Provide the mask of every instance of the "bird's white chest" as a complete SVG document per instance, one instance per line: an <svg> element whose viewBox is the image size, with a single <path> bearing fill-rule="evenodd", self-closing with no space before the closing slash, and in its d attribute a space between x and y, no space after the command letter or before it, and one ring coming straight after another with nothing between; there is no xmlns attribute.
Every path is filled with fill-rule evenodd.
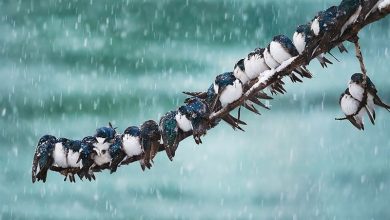
<svg viewBox="0 0 390 220"><path fill-rule="evenodd" d="M125 134L122 141L123 143L123 147L124 151L128 157L139 155L142 153L142 148L141 146L139 137L134 137L128 134Z"/></svg>
<svg viewBox="0 0 390 220"><path fill-rule="evenodd" d="M233 73L235 77L241 80L244 84L250 80L246 73L243 71L237 66L234 70Z"/></svg>
<svg viewBox="0 0 390 220"><path fill-rule="evenodd" d="M320 27L319 22L317 17L316 20L315 18L311 25L311 29L316 36L318 36L320 31Z"/></svg>
<svg viewBox="0 0 390 220"><path fill-rule="evenodd" d="M299 53L299 55L300 53L301 55L304 50L306 46L305 38L303 34L301 33L295 32L293 36L293 43Z"/></svg>
<svg viewBox="0 0 390 220"><path fill-rule="evenodd" d="M253 55L255 56L251 56L248 60L248 56L247 58L245 58L244 62L246 73L249 78L249 79L253 79L257 77L263 72L266 70L270 69L269 68L266 64L263 58L258 55ZM239 80L241 80L243 84L245 84L241 79Z"/></svg>
<svg viewBox="0 0 390 220"><path fill-rule="evenodd" d="M359 101L358 101L351 96L349 95L344 95L342 98L340 103L341 107L342 110L345 115L351 115L356 114L357 111L359 106Z"/></svg>
<svg viewBox="0 0 390 220"><path fill-rule="evenodd" d="M94 162L98 165L100 166L101 165L111 162L111 158L112 159L108 151L106 150L102 152L101 153L100 155L96 155L94 158Z"/></svg>
<svg viewBox="0 0 390 220"><path fill-rule="evenodd" d="M266 65L273 69L278 68L276 67L280 66L280 63L279 63L273 58L268 50L268 48L266 48L263 54L264 56L265 63L268 64Z"/></svg>
<svg viewBox="0 0 390 220"><path fill-rule="evenodd" d="M183 115L179 112L178 112L175 117L176 121L178 125L178 126L182 131L187 132L192 130L192 125L191 121L187 119L187 117Z"/></svg>
<svg viewBox="0 0 390 220"><path fill-rule="evenodd" d="M362 101L364 93L364 88L360 85L353 82L352 82L348 84L348 88L349 92L353 98L357 99L358 101Z"/></svg>
<svg viewBox="0 0 390 220"><path fill-rule="evenodd" d="M71 167L81 167L81 162L80 160L77 164L77 161L80 155L78 151L69 150L68 153L67 157L68 161L68 166Z"/></svg>
<svg viewBox="0 0 390 220"><path fill-rule="evenodd" d="M64 147L62 143L56 143L55 146L53 154L54 161L57 166L64 168L68 167L68 165L65 151Z"/></svg>
<svg viewBox="0 0 390 220"><path fill-rule="evenodd" d="M101 165L111 162L111 158L112 159L108 151L108 149L110 145L110 143L103 143L98 140L99 142L94 144L96 148L100 151L100 155L96 155L94 158L95 163L100 166Z"/></svg>
<svg viewBox="0 0 390 220"><path fill-rule="evenodd" d="M226 86L224 90L222 91L219 99L221 103L222 107L224 107L229 104L237 100L242 96L243 90L241 82L239 80L235 80L237 81L234 81L233 85L230 85Z"/></svg>
<svg viewBox="0 0 390 220"><path fill-rule="evenodd" d="M282 63L287 60L291 58L292 57L284 47L278 42L272 41L270 44L270 53L273 58L279 63Z"/></svg>

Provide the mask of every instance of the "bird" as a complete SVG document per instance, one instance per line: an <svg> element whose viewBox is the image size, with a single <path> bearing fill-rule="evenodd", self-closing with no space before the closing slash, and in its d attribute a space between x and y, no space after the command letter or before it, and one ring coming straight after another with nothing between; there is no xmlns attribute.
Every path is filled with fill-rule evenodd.
<svg viewBox="0 0 390 220"><path fill-rule="evenodd" d="M359 101L363 101L367 104L365 106L372 122L374 121L376 116L375 113L375 105L379 106L387 110L388 111L390 111L390 105L384 103L378 95L378 92L374 84L368 76L366 76L366 85L363 84L364 78L363 74L361 73L354 73L351 77L351 78L348 84L348 88L350 93L352 97ZM366 89L366 95L367 93L366 100L364 100L364 93Z"/></svg>
<svg viewBox="0 0 390 220"><path fill-rule="evenodd" d="M153 159L158 151L160 146L160 141L161 137L158 124L154 121L152 120L148 120L143 123L140 128L141 145L142 145L144 151L144 155L141 166L142 170L145 170L145 167L149 169L150 169L152 165Z"/></svg>
<svg viewBox="0 0 390 220"><path fill-rule="evenodd" d="M96 165L100 166L111 162L111 157L109 153L108 152L109 147L113 142L115 138L116 134L116 132L115 128L113 128L111 123L109 123L109 126L101 127L97 129L96 128L96 132L94 136L96 138L97 142L93 144L100 152L101 153L94 158Z"/></svg>
<svg viewBox="0 0 390 220"><path fill-rule="evenodd" d="M362 5L362 0L342 0L342 1L338 7L339 13L343 16L341 17L345 17L346 22L343 22L343 26L341 27L340 34L339 36L343 35L343 34L348 27L352 24L356 22L359 16L362 9L361 3Z"/></svg>
<svg viewBox="0 0 390 220"><path fill-rule="evenodd" d="M79 168L81 163L77 163L77 158L78 160L79 154L80 144L79 144L75 141L65 138L59 138L55 144L53 153L54 165L58 167L64 168L63 174L65 175L64 181L65 181L69 178L70 182L75 182L74 173L66 171L66 168Z"/></svg>
<svg viewBox="0 0 390 220"><path fill-rule="evenodd" d="M79 157L77 161L75 162L79 163L81 160L81 168L79 172L78 173L81 179L84 177L90 181L96 179L93 172L91 168L96 165L95 162L95 158L101 155L101 150L96 147L97 139L95 136L87 136L82 139L79 152Z"/></svg>
<svg viewBox="0 0 390 220"><path fill-rule="evenodd" d="M46 183L47 173L47 172L53 164L54 162L53 154L55 143L57 142L57 138L55 136L49 135L44 135L39 139L34 156L32 166L32 182L34 183L41 180Z"/></svg>
<svg viewBox="0 0 390 220"><path fill-rule="evenodd" d="M348 119L356 128L360 130L364 130L363 116L365 112L365 109L360 107L361 103L351 95L348 88L341 94L339 101L340 107L341 105L341 109L345 115L345 118L336 118L336 120L341 120Z"/></svg>
<svg viewBox="0 0 390 220"><path fill-rule="evenodd" d="M387 4L389 4L390 2L387 0L379 0L371 9L366 15L365 18L366 20L368 16L369 18L369 15L379 9L381 12L382 8L383 8L387 6Z"/></svg>
<svg viewBox="0 0 390 220"><path fill-rule="evenodd" d="M177 119L178 111L170 111L165 114L165 115L161 117L159 124L159 128L161 136L165 151L169 159L172 161L180 141L181 135L184 131L179 128Z"/></svg>
<svg viewBox="0 0 390 220"><path fill-rule="evenodd" d="M244 84L251 80L250 79L248 75L246 73L246 68L244 64L244 59L241 59L235 64L233 72L234 76L238 79Z"/></svg>
<svg viewBox="0 0 390 220"><path fill-rule="evenodd" d="M260 76L260 74L267 70L271 69L270 68L265 62L264 55L265 48L257 48L251 52L247 55L244 60L244 64L246 73L249 79L254 79Z"/></svg>
<svg viewBox="0 0 390 220"><path fill-rule="evenodd" d="M299 54L302 54L308 44L312 43L313 36L313 32L308 24L304 24L298 26L294 34L293 35L293 43L297 50ZM328 64L334 64L329 60L322 54L321 54L316 57L317 59L320 63L323 68L328 66L326 65Z"/></svg>
<svg viewBox="0 0 390 220"><path fill-rule="evenodd" d="M82 166L81 162L77 160L80 156L81 142L80 140L69 140L64 144L66 154L67 166L69 168L81 168ZM64 181L68 180L67 179L68 176L70 181L71 182L75 182L74 173L69 172L65 174L65 178ZM79 176L81 180L81 176L77 173Z"/></svg>
<svg viewBox="0 0 390 220"><path fill-rule="evenodd" d="M315 37L319 38L321 41L316 45L318 45L316 49L315 49L313 50L313 54L317 51L315 50L321 45L327 45L327 43L337 37L338 35L337 31L340 29L339 26L338 18L340 17L340 11L338 7L336 6L332 6L325 10L326 11L321 11L315 16L311 22L311 23L310 27ZM343 43L341 43L337 45L338 48L341 53L346 52L348 52Z"/></svg>
<svg viewBox="0 0 390 220"><path fill-rule="evenodd" d="M141 132L139 127L137 126L131 126L127 127L122 135L122 143L123 151L124 151L126 155L124 159L119 163L121 164L125 164L129 161L133 161L137 158L141 157L143 158L144 151L142 146L141 143ZM143 160L139 160L141 165L142 165Z"/></svg>
<svg viewBox="0 0 390 220"><path fill-rule="evenodd" d="M235 64L233 74L234 72L234 76L242 82L242 84L246 84L249 81L256 78L263 72L270 69L270 68L265 62L263 54L265 49L263 48L256 48L256 49L248 54L245 58L241 59Z"/></svg>
<svg viewBox="0 0 390 220"><path fill-rule="evenodd" d="M233 102L237 100L242 97L243 91L243 85L241 81L235 77L233 73L231 72L226 72L217 76L216 77L213 86L214 93L216 94L216 101L220 101L222 108Z"/></svg>
<svg viewBox="0 0 390 220"><path fill-rule="evenodd" d="M286 61L291 58L299 55L299 53L295 47L293 43L287 36L283 35L278 35L273 37L273 39L267 48L271 56L279 65L285 61ZM312 78L312 74L304 67L299 67L294 70L296 72L303 77L310 78ZM297 81L302 82L301 80L292 73L289 75L293 83ZM272 67L275 68L277 67Z"/></svg>
<svg viewBox="0 0 390 220"><path fill-rule="evenodd" d="M123 145L123 135L119 135L119 134L115 136L113 143L109 146L108 151L109 154L111 158L110 165L109 163L110 174L115 173L119 165L123 160L126 156Z"/></svg>
<svg viewBox="0 0 390 220"><path fill-rule="evenodd" d="M191 121L193 138L194 138L196 144L198 144L202 143L201 136L205 135L207 131L210 127L210 120L209 122L210 111L209 107L206 102L196 97L191 98L186 100L185 111L187 113L186 117Z"/></svg>

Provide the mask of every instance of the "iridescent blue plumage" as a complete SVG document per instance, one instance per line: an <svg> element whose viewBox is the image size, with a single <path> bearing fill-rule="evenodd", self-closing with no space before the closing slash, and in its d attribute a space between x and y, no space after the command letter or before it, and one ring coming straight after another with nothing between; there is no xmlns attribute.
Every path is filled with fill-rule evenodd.
<svg viewBox="0 0 390 220"><path fill-rule="evenodd" d="M110 126L106 127L101 127L97 129L96 128L96 132L95 137L106 138L104 139L113 140L115 137L116 133L115 129L111 126L111 123Z"/></svg>
<svg viewBox="0 0 390 220"><path fill-rule="evenodd" d="M110 164L110 171L111 173L116 172L118 166L121 161L126 157L126 153L123 150L122 139L122 135L117 135L115 138L114 143L110 145L108 151L112 159L111 163Z"/></svg>
<svg viewBox="0 0 390 220"><path fill-rule="evenodd" d="M188 100L187 99L186 110L189 114L189 118L192 124L193 129L193 135L194 139L197 144L202 143L200 137L205 134L210 127L208 117L209 119L210 111L208 105L203 101L200 99L195 97Z"/></svg>
<svg viewBox="0 0 390 220"><path fill-rule="evenodd" d="M232 72L225 72L225 73L218 75L215 80L215 84L218 85L219 89L219 91L223 91L228 85L233 85L233 84L236 79L236 78Z"/></svg>
<svg viewBox="0 0 390 220"><path fill-rule="evenodd" d="M135 126L131 126L127 128L126 129L124 132L124 134L128 134L134 137L139 137L141 133L140 129L138 128L140 127Z"/></svg>
<svg viewBox="0 0 390 220"><path fill-rule="evenodd" d="M79 161L81 160L82 164L82 167L79 173L80 177L81 178L86 177L88 180L95 179L95 177L93 173L92 173L90 169L94 164L94 158L97 154L95 148L94 143L96 143L96 138L91 136L86 136L81 142L81 147Z"/></svg>
<svg viewBox="0 0 390 220"><path fill-rule="evenodd" d="M160 120L160 130L163 143L166 153L169 159L172 161L179 143L179 132L182 132L181 131L178 127L177 122L175 118L177 111L168 111Z"/></svg>
<svg viewBox="0 0 390 220"><path fill-rule="evenodd" d="M32 180L33 184L36 180L41 180L44 182L46 181L47 173L47 172L54 162L54 160L52 156L54 148L54 146L57 141L56 137L55 137L51 135L43 135L38 142L34 156L33 160L32 171Z"/></svg>

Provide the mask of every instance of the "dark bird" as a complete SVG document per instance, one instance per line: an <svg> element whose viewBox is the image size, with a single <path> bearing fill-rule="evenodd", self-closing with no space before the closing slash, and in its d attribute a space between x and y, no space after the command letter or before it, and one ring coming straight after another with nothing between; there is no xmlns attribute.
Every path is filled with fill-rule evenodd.
<svg viewBox="0 0 390 220"><path fill-rule="evenodd" d="M296 30L296 31L293 36L293 41L294 45L299 53L300 54L302 54L304 50L305 50L307 45L311 44L313 39L313 33L308 24L303 24L305 25L299 25ZM316 57L317 59L320 63L323 68L328 66L326 65L328 64L334 64L329 60L322 54L321 54Z"/></svg>
<svg viewBox="0 0 390 220"><path fill-rule="evenodd" d="M114 137L114 142L109 146L108 151L109 154L111 158L111 161L109 166L111 175L114 171L115 173L117 169L119 164L121 163L126 156L123 145L123 135L116 135L115 139Z"/></svg>
<svg viewBox="0 0 390 220"><path fill-rule="evenodd" d="M78 157L77 163L81 161L81 168L78 174L82 180L83 176L84 177L88 179L90 182L93 178L95 181L95 177L93 172L91 168L95 165L95 158L100 155L101 151L94 145L98 142L96 138L96 137L91 136L87 136L86 138L85 136L81 142L80 151L79 159Z"/></svg>
<svg viewBox="0 0 390 220"><path fill-rule="evenodd" d="M192 128L193 137L196 143L197 144L198 144L202 143L201 136L205 135L207 131L210 127L209 117L211 112L210 111L209 107L206 102L200 99L195 97L196 98L191 98L186 100L186 105L179 108L179 112L185 112L187 118L190 120Z"/></svg>
<svg viewBox="0 0 390 220"><path fill-rule="evenodd" d="M146 166L149 170L150 169L152 165L153 159L158 151L160 146L160 140L161 138L158 125L155 121L151 120L148 120L142 124L140 130L141 130L140 134L141 138L141 144L143 148L144 152L144 157L141 166L144 171Z"/></svg>
<svg viewBox="0 0 390 220"><path fill-rule="evenodd" d="M343 18L347 21L343 22L343 26L341 28L340 34L339 36L343 35L343 34L348 27L352 24L356 22L359 16L362 9L361 3L362 5L362 0L343 0L338 7L339 12Z"/></svg>
<svg viewBox="0 0 390 220"><path fill-rule="evenodd" d="M54 162L53 154L54 148L55 143L57 142L57 138L51 135L43 135L38 142L34 156L33 160L32 169L32 182L43 180L41 181L46 182L47 174L47 172L53 164Z"/></svg>
<svg viewBox="0 0 390 220"><path fill-rule="evenodd" d="M345 118L335 119L337 120L341 120L348 119L356 128L360 130L364 130L363 116L365 112L365 108L360 108L361 103L357 100L351 96L348 89L346 89L344 93L341 94L339 101L341 108L346 117Z"/></svg>
<svg viewBox="0 0 390 220"><path fill-rule="evenodd" d="M97 129L96 130L96 134L93 136L95 137L97 141L94 145L100 152L101 153L94 158L95 162L98 166L102 166L104 164L110 163L111 161L111 157L109 153L108 154L108 150L110 146L114 141L116 134L115 128L112 127L111 123L109 123L109 126L101 127Z"/></svg>
<svg viewBox="0 0 390 220"><path fill-rule="evenodd" d="M390 111L390 107L389 105L384 103L378 95L378 92L374 84L368 76L366 78L366 86L364 86L363 81L364 81L363 74L361 73L356 73L351 76L351 79L348 84L349 91L352 97L359 101L362 101L366 103L366 108L372 122L374 121L376 116L375 113L375 105L382 107L389 111ZM365 101L364 99L364 95L365 87L367 91L367 96Z"/></svg>
<svg viewBox="0 0 390 220"><path fill-rule="evenodd" d="M178 113L177 111L169 111L160 119L160 123L159 127L164 147L167 155L170 160L172 161L174 156L177 149L183 133L183 131L179 128L178 123L176 118Z"/></svg>

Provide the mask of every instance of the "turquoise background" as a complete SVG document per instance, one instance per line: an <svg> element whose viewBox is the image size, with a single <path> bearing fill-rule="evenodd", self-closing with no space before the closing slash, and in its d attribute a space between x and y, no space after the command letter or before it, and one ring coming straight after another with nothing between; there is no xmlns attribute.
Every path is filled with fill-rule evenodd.
<svg viewBox="0 0 390 220"><path fill-rule="evenodd" d="M56 173L49 173L47 184L31 183L31 163L36 143L41 135L50 134L77 139L93 134L96 127L105 125L110 121L121 131L131 125L138 125L148 119L157 119L166 112L179 106L186 97L180 92L206 90L217 74L232 70L235 62L256 47L266 46L275 34L284 34L291 37L297 25L309 21L317 12L339 2L320 0L240 1L230 0L195 1L85 0L39 0L21 1L1 0L0 8L0 219L294 219L390 219L390 132L390 113L384 110L377 110L377 123L373 127L366 118L366 132L358 131L350 123L333 120L342 115L338 105L339 94L344 90L351 74L360 70L352 45L346 42L349 54L333 53L341 62L329 57L335 64L323 70L315 60L308 67L314 74L314 78L301 84L293 84L286 79L288 94L275 96L271 111L262 110L262 116L256 116L246 111L241 112L242 118L249 123L244 132L234 131L224 123L209 132L198 147L191 138L182 142L173 162L169 161L164 153L157 155L154 168L143 173L137 163L120 168L116 174L98 173L96 182L78 181L75 185L63 181L63 177ZM369 74L384 101L390 102L389 52L390 20L387 18L366 27L360 34L363 52Z"/></svg>

